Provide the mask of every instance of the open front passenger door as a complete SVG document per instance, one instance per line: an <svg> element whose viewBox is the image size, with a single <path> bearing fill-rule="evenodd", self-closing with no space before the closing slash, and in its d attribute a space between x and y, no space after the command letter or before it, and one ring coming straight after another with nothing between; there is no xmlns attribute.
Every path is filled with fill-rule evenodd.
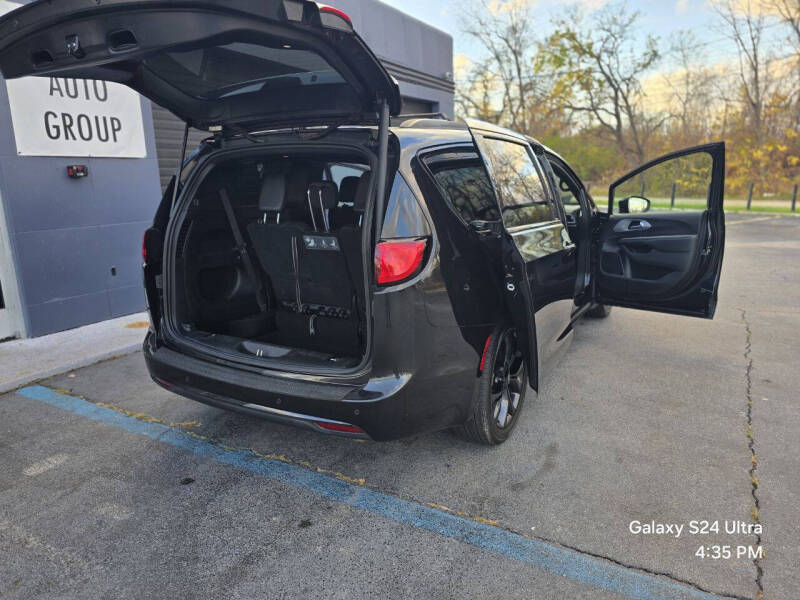
<svg viewBox="0 0 800 600"><path fill-rule="evenodd" d="M628 173L610 186L608 216L600 215L600 223L594 232L597 251L595 259L595 299L598 303L713 319L723 255L725 226L723 209L725 146L720 142L683 150L658 158ZM674 203L677 209L683 206L696 210L652 210L657 207L669 208Z"/></svg>

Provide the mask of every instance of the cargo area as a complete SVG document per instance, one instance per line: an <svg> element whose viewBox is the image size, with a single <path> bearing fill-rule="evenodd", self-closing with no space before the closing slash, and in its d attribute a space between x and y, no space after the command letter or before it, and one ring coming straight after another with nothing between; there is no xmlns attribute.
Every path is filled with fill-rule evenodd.
<svg viewBox="0 0 800 600"><path fill-rule="evenodd" d="M176 218L171 277L172 321L181 339L225 358L242 358L284 368L354 368L361 363L367 344L366 301L363 261L365 211L374 181L367 158L356 153L329 152L314 154L262 154L221 160L206 172L188 199L184 198L180 215Z"/></svg>

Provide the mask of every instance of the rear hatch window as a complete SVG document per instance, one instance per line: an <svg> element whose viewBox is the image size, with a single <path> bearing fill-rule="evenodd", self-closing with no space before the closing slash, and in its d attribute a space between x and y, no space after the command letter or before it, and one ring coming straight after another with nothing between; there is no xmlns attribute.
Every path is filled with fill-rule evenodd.
<svg viewBox="0 0 800 600"><path fill-rule="evenodd" d="M144 60L143 64L155 74L181 91L197 99L208 100L227 98L237 95L264 92L278 88L345 83L343 78L321 55L308 50L291 48L290 43L278 48L246 43L232 43L223 45L180 52L163 52Z"/></svg>

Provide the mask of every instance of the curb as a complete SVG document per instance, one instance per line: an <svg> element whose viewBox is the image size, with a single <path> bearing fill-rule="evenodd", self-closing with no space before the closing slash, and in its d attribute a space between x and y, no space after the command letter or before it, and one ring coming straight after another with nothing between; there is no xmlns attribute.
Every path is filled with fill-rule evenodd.
<svg viewBox="0 0 800 600"><path fill-rule="evenodd" d="M89 366L115 357L129 355L141 350L142 342L140 341L117 348L53 367L49 369L35 372L18 379L0 382L0 394L4 394L31 383L37 381L59 375L69 371Z"/></svg>

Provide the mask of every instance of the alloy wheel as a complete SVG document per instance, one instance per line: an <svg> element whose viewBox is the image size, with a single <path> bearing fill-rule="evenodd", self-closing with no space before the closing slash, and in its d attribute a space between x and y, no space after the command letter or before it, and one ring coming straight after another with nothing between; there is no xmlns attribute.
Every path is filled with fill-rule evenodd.
<svg viewBox="0 0 800 600"><path fill-rule="evenodd" d="M492 413L496 426L500 429L504 429L510 426L519 407L523 392L524 378L524 363L522 355L518 348L516 330L507 328L503 333L497 347L493 369L493 376L491 390Z"/></svg>

